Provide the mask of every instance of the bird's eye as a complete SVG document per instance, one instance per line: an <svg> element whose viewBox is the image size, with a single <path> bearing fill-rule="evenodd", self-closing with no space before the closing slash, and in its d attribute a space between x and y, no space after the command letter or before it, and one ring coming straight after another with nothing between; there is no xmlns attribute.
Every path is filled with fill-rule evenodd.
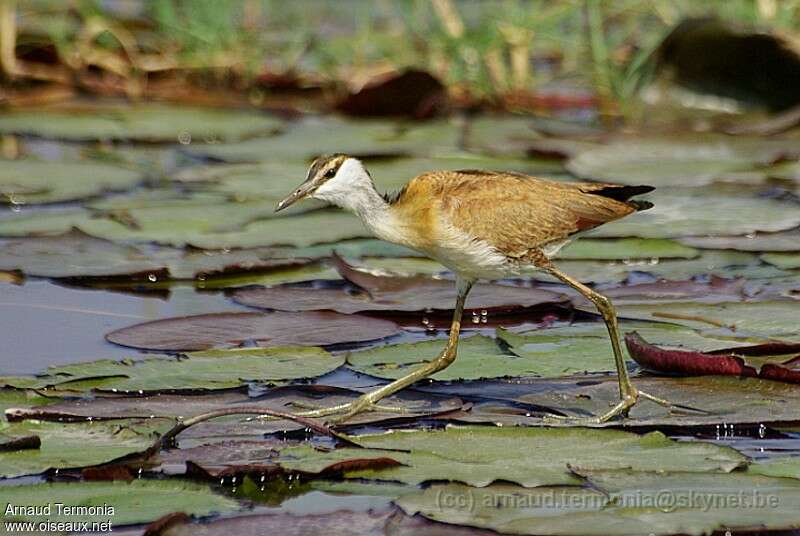
<svg viewBox="0 0 800 536"><path fill-rule="evenodd" d="M336 173L336 169L332 168L325 172L324 177L329 179L334 177L335 173Z"/></svg>

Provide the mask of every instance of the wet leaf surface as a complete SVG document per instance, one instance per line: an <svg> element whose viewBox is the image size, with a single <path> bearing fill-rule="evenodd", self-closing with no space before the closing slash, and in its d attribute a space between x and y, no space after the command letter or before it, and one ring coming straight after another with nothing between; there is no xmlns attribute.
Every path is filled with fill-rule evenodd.
<svg viewBox="0 0 800 536"><path fill-rule="evenodd" d="M252 397L239 390L220 391L204 394L196 392L186 394L147 394L136 396L98 396L92 399L69 400L44 407L34 407L15 411L7 416L13 420L35 420L61 422L84 422L88 417L96 421L114 421L122 419L179 418L241 406L285 411L295 408L330 406L350 402L363 393L355 390L316 384L312 385L293 385L272 388L262 395ZM181 448L191 448L233 440L252 441L262 439L264 434L302 430L304 425L291 421L282 420L257 419L250 415L216 419L201 423L183 432L177 439ZM463 408L462 400L454 397L423 394L410 391L399 393L387 399L385 405L403 409L404 413L384 411L371 411L356 416L347 423L356 427L367 424L376 425L383 423L412 421L422 415L443 415Z"/></svg>
<svg viewBox="0 0 800 536"><path fill-rule="evenodd" d="M689 259L697 257L699 253L696 249L682 245L675 241L663 239L646 239L625 238L621 239L585 239L576 241L568 245L557 254L559 259L581 259L604 260L631 259L676 258Z"/></svg>
<svg viewBox="0 0 800 536"><path fill-rule="evenodd" d="M720 530L761 526L768 528L793 528L799 524L800 487L796 481L740 474L730 475L695 473L682 473L659 475L617 471L584 472L594 489L572 486L557 488L542 487L531 490L508 484L496 484L481 489L457 484L437 484L419 492L401 497L397 502L408 515L419 513L433 520L492 529L507 533L560 535L577 534L602 535L622 535L639 533L644 525L649 533L666 535L683 532L699 534ZM744 506L745 498L734 504L724 497L746 497L749 502ZM693 496L709 497L706 502L691 500Z"/></svg>
<svg viewBox="0 0 800 536"><path fill-rule="evenodd" d="M6 486L2 490L6 500L15 505L41 505L49 503L55 498L67 505L97 506L101 508L105 505L113 507L113 515L105 516L79 514L69 515L56 513L56 508L52 507L50 516L8 516L3 520L14 520L68 522L88 521L90 525L96 521L110 519L116 533L117 526L148 522L172 512L181 511L197 516L203 516L234 511L241 508L236 501L212 492L205 486L191 482L178 480L135 480L131 482L115 482L45 483L32 485Z"/></svg>
<svg viewBox="0 0 800 536"><path fill-rule="evenodd" d="M89 106L62 111L50 110L47 114L22 110L6 113L0 120L0 131L4 134L24 134L49 138L78 141L105 140L127 140L147 142L208 142L218 140L234 141L257 135L271 134L282 128L283 122L275 118L250 111L242 111L147 104L136 106L99 107Z"/></svg>
<svg viewBox="0 0 800 536"><path fill-rule="evenodd" d="M50 469L77 468L104 463L125 455L142 451L149 447L158 436L169 429L173 423L163 419L149 419L145 420L122 420L111 423L87 421L66 424L49 422L29 421L10 423L0 422L0 431L6 436L18 436L35 435L41 439L41 446L36 449L24 449L13 451L0 451L0 476L7 478L41 473Z"/></svg>
<svg viewBox="0 0 800 536"><path fill-rule="evenodd" d="M630 410L630 420L608 423L602 426L620 426L632 429L648 428L654 426L691 426L729 424L748 424L792 422L800 418L800 395L795 385L761 379L718 376L710 377L659 377L641 376L632 380L638 388L680 406L701 409L702 413L678 410L673 411L643 400ZM593 379L521 379L511 386L477 382L474 393L479 393L482 400L469 411L449 417L460 422L493 423L512 425L541 426L542 422L538 412L545 410L581 417L595 415L605 411L619 400L617 381L613 376ZM473 392L467 385L455 391L468 400ZM445 394L451 391L437 386L435 392ZM486 402L493 391L498 401ZM526 405L508 408L510 401Z"/></svg>
<svg viewBox="0 0 800 536"><path fill-rule="evenodd" d="M725 137L710 135L692 135L668 139L623 139L581 152L569 160L566 165L567 169L575 175L583 178L629 184L649 184L655 186L704 186L716 181L731 182L760 183L767 175L758 168L780 159L800 156L796 141L787 139Z"/></svg>
<svg viewBox="0 0 800 536"><path fill-rule="evenodd" d="M370 469L350 471L345 475L351 477L403 482L411 484L440 480L461 482L477 486L486 486L495 481L509 481L528 487L579 484L580 480L573 473L578 470L621 469L630 468L636 471L668 471L675 470L704 472L713 471L727 472L746 463L746 459L734 450L705 443L677 443L657 431L643 436L619 431L580 429L551 429L474 427L451 427L440 431L420 430L393 431L384 434L359 436L357 442L366 449L343 448L334 450L321 450L306 446L288 447L281 451L278 463L287 469L320 471L343 460L388 457L403 464L374 470Z"/></svg>
<svg viewBox="0 0 800 536"><path fill-rule="evenodd" d="M201 523L182 524L171 528L163 532L163 536L210 536L235 534L242 536L254 536L263 534L266 526L271 531L287 536L299 536L311 534L324 534L332 536L344 536L352 534L355 527L361 535L381 535L396 532L387 532L386 528L390 523L388 512L355 512L347 510L326 513L292 514L283 513L241 516Z"/></svg>
<svg viewBox="0 0 800 536"><path fill-rule="evenodd" d="M663 321L694 327L714 327L732 329L743 336L769 337L792 341L797 340L800 336L800 328L796 320L798 306L795 301L786 298L786 301L736 302L709 304L688 302L684 303L667 302L663 303L644 303L627 305L623 304L618 308L618 313L621 317Z"/></svg>
<svg viewBox="0 0 800 536"><path fill-rule="evenodd" d="M322 375L336 369L344 362L343 358L334 356L319 348L309 347L283 347L212 350L191 353L185 358L159 357L130 361L103 360L49 368L46 374L35 378L0 378L0 383L18 387L54 387L61 389L82 391L92 389L126 392L177 391L224 389L238 387L249 381L279 382Z"/></svg>
<svg viewBox="0 0 800 536"><path fill-rule="evenodd" d="M399 328L393 321L327 312L314 312L292 313L277 312L273 313L225 313L179 317L138 324L109 333L106 337L109 341L120 345L143 349L169 351L181 351L204 350L216 347L230 347L252 342L260 346L275 346L298 345L314 346L379 339L398 333Z"/></svg>
<svg viewBox="0 0 800 536"><path fill-rule="evenodd" d="M0 204L20 205L71 201L111 191L125 190L134 186L143 180L144 176L141 172L97 162L53 162L22 159L0 161ZM1 125L4 118L0 118Z"/></svg>
<svg viewBox="0 0 800 536"><path fill-rule="evenodd" d="M257 138L233 144L216 144L190 148L191 152L230 162L256 162L268 160L295 161L307 161L319 155L339 152L358 156L389 157L413 154L426 155L437 150L452 150L457 146L458 129L446 120L428 122L423 124L413 123L407 125L376 120L352 120L334 116L305 118L290 124L283 134L267 138ZM336 132L336 136L331 136L330 132ZM303 177L298 177L298 184Z"/></svg>
<svg viewBox="0 0 800 536"><path fill-rule="evenodd" d="M673 238L682 236L747 234L757 232L775 232L788 230L800 226L800 213L797 203L747 194L740 189L708 189L702 197L688 189L660 189L644 197L654 203L654 208L605 225L592 232L592 236L603 237Z"/></svg>
<svg viewBox="0 0 800 536"><path fill-rule="evenodd" d="M778 252L783 251L792 252L800 250L800 230L794 229L783 232L769 233L754 233L741 236L699 236L680 238L681 243L699 248L718 249L730 249L742 251L757 251Z"/></svg>

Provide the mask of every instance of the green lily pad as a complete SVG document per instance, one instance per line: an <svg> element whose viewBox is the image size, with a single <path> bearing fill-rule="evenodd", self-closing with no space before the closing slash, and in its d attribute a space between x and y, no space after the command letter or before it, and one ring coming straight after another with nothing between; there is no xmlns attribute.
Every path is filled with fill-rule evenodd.
<svg viewBox="0 0 800 536"><path fill-rule="evenodd" d="M267 381L271 382L319 376L338 368L344 362L343 358L334 356L319 348L309 347L284 347L213 350L191 353L184 360L167 357L148 358L136 361L101 360L48 368L46 374L35 379L38 387L56 386L61 389L80 390L91 388L127 392L135 391L142 392L185 390L208 390L238 387L249 381ZM0 383L17 387L31 387L29 382L12 378L0 378Z"/></svg>
<svg viewBox="0 0 800 536"><path fill-rule="evenodd" d="M800 268L800 253L768 253L761 255L761 259L768 263L783 269L796 269Z"/></svg>
<svg viewBox="0 0 800 536"><path fill-rule="evenodd" d="M791 252L800 251L800 230L794 229L788 231L772 233L755 233L742 236L699 236L680 238L680 242L689 246L708 249L730 249L742 251L771 252Z"/></svg>
<svg viewBox="0 0 800 536"><path fill-rule="evenodd" d="M699 409L704 412L676 412L642 399L630 410L630 419L608 422L594 427L624 427L632 430L662 426L713 426L721 423L754 426L763 423L795 422L800 416L800 393L796 385L757 378L721 376L687 377L660 376L640 376L632 379L637 388L678 405ZM596 376L592 378L527 379L521 385L520 394L508 395L514 403L512 407L499 401L489 401L475 404L471 411L447 417L464 423L499 423L505 426L546 426L539 414L527 408L548 408L552 411L579 417L586 417L600 414L619 401L618 381L614 376ZM473 386L461 386L459 392L466 396L472 393L480 397L497 386L480 382Z"/></svg>
<svg viewBox="0 0 800 536"><path fill-rule="evenodd" d="M699 255L699 251L693 248L682 245L672 240L662 239L651 239L624 238L620 239L586 239L578 240L568 245L557 254L559 259L577 259L608 260L670 258L690 259L695 258Z"/></svg>
<svg viewBox="0 0 800 536"><path fill-rule="evenodd" d="M41 441L41 448L13 451L0 451L0 476L7 478L40 473L49 469L78 468L103 463L131 453L140 452L148 448L160 434L166 432L175 422L167 419L148 419L144 420L120 420L112 422L53 423L38 421L27 421L4 424L0 421L0 433L9 436L20 436L37 435Z"/></svg>
<svg viewBox="0 0 800 536"><path fill-rule="evenodd" d="M16 389L0 388L0 422L2 422L2 416L7 408L26 408L37 407L60 402L61 399L53 397L45 397L33 391Z"/></svg>
<svg viewBox="0 0 800 536"><path fill-rule="evenodd" d="M451 366L431 376L431 379L443 381L462 379L472 379L536 374L536 365L529 360L503 352L495 340L484 335L474 335L460 339L457 359ZM435 358L443 349L446 344L446 339L388 345L350 353L346 359L349 367L359 372L382 378L397 379Z"/></svg>
<svg viewBox="0 0 800 536"><path fill-rule="evenodd" d="M138 171L96 162L39 161L27 159L21 160L0 160L0 204L6 203L16 205L70 201L111 191L125 190L134 186L143 180L143 175ZM0 125L4 119L0 116Z"/></svg>
<svg viewBox="0 0 800 536"><path fill-rule="evenodd" d="M529 362L529 368L535 375L545 377L557 377L590 372L614 371L614 367L609 336L605 326L600 323L578 323L570 326L535 330L522 333L515 333L502 328L497 329L497 336L509 346L510 351ZM684 346L696 349L709 350L730 347L731 341L714 339L702 336L693 330L668 324L622 322L620 326L621 332L637 331L649 341L659 341L659 345L676 346ZM749 344L749 341L737 341L742 345Z"/></svg>
<svg viewBox="0 0 800 536"><path fill-rule="evenodd" d="M556 265L564 272L581 281L602 283L623 281L629 277L632 272L645 272L660 278L675 280L682 280L699 275L708 275L731 279L738 277L744 277L748 279L759 279L785 276L790 274L774 266L764 265L754 253L731 251L703 251L698 257L691 259L651 259L608 261L555 259ZM543 273L535 278L551 281L556 280Z"/></svg>
<svg viewBox="0 0 800 536"><path fill-rule="evenodd" d="M247 248L263 246L289 246L302 247L348 239L370 237L371 233L366 229L358 218L348 213L336 210L323 210L295 216L264 219L247 224L241 230L235 231L198 234L192 237L187 237L186 242L195 247L211 249L232 248ZM173 239L163 241L173 243Z"/></svg>
<svg viewBox="0 0 800 536"><path fill-rule="evenodd" d="M96 522L110 521L114 531L121 525L147 523L174 512L183 512L196 517L239 510L240 506L235 500L214 493L206 486L191 482L172 479L168 480L135 480L131 482L64 482L11 486L4 487L4 498L10 504L16 506L39 506L52 505L48 515L6 515L2 518L4 522L15 520L39 522L44 521L72 523L88 522L90 527ZM74 506L97 506L100 513L93 515L74 512L58 514L56 505L52 504L56 499L65 505Z"/></svg>
<svg viewBox="0 0 800 536"><path fill-rule="evenodd" d="M401 496L396 502L408 515L419 514L440 522L491 529L503 533L549 535L625 535L646 533L656 535L683 534L700 535L720 531L742 529L747 530L755 526L767 529L790 529L800 526L800 481L739 474L709 474L701 473L649 474L619 471L585 472L594 489L571 486L558 488L548 487L529 489L507 484L495 484L489 487L477 488L456 484L438 484L412 494Z"/></svg>
<svg viewBox="0 0 800 536"><path fill-rule="evenodd" d="M710 328L714 326L732 328L743 336L756 335L788 340L797 340L800 336L800 324L798 320L798 304L793 301L776 301L772 302L721 303L717 304L693 303L662 303L621 305L617 309L618 315L622 317L662 321L693 327Z"/></svg>
<svg viewBox="0 0 800 536"><path fill-rule="evenodd" d="M760 183L768 175L757 168L778 158L785 158L787 154L799 155L796 141L758 138L721 137L706 134L663 139L621 139L602 146L583 151L569 160L566 165L567 169L577 176L588 179L633 184L650 184L656 186L704 186L716 181Z"/></svg>
<svg viewBox="0 0 800 536"><path fill-rule="evenodd" d="M271 134L282 128L283 122L273 117L257 112L149 104L122 106L78 107L68 110L23 110L6 112L0 119L0 134L22 134L66 140L127 140L151 142L189 142L234 141L259 135Z"/></svg>
<svg viewBox="0 0 800 536"><path fill-rule="evenodd" d="M800 211L795 203L774 199L754 196L738 190L722 189L705 190L704 195L698 195L690 189L664 189L648 194L645 198L655 204L653 208L604 225L592 231L591 236L598 237L672 238L684 236L709 235L741 235L757 232L774 232L787 230L800 225Z"/></svg>
<svg viewBox="0 0 800 536"><path fill-rule="evenodd" d="M323 451L306 446L290 447L281 450L277 463L288 469L321 471L324 467L347 460L386 457L403 464L372 470L354 470L346 473L345 477L419 484L428 481L447 480L482 486L501 480L516 483L526 487L580 484L574 470L624 469L629 468L638 471L729 471L746 464L746 458L732 449L701 442L683 443L669 439L657 431L641 436L627 432L578 428L454 427L443 430L405 430L357 437L357 442L366 449L347 448Z"/></svg>
<svg viewBox="0 0 800 536"><path fill-rule="evenodd" d="M788 457L776 458L751 464L748 468L747 473L767 476L800 479L800 457Z"/></svg>
<svg viewBox="0 0 800 536"><path fill-rule="evenodd" d="M413 154L424 155L439 151L451 151L457 146L459 128L448 121L438 121L422 123L408 123L386 120L352 120L334 116L310 117L291 123L283 134L267 138L257 138L233 144L220 144L191 147L190 151L230 162L256 162L268 160L288 161L286 160L306 161L321 154L338 152L360 156L396 156ZM298 183L304 178L298 176Z"/></svg>
<svg viewBox="0 0 800 536"><path fill-rule="evenodd" d="M69 209L67 210L50 211L43 213L31 213L26 211L19 214L11 214L0 218L0 236L5 237L48 236L67 233L74 227L79 226L92 218L89 212L84 209Z"/></svg>

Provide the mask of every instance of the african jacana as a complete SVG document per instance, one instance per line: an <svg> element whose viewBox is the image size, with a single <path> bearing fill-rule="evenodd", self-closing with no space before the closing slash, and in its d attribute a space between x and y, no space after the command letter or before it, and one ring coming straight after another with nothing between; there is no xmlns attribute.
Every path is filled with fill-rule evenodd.
<svg viewBox="0 0 800 536"><path fill-rule="evenodd" d="M343 420L376 404L380 400L450 365L455 359L462 315L467 294L477 279L499 279L544 271L571 286L594 303L605 321L610 337L618 376L620 401L607 412L585 421L599 424L626 412L642 397L667 406L669 402L637 390L630 381L621 348L615 311L609 299L558 270L550 259L579 233L652 206L650 202L630 200L632 196L653 191L651 186L626 186L610 184L554 182L517 173L479 170L433 171L416 176L396 194L379 195L369 173L358 159L342 154L320 156L313 162L303 183L276 206L281 210L306 197L322 200L355 213L378 238L417 250L441 263L456 274L457 296L448 342L439 356L407 375L364 395L352 403L306 412L301 415L316 417L341 413Z"/></svg>

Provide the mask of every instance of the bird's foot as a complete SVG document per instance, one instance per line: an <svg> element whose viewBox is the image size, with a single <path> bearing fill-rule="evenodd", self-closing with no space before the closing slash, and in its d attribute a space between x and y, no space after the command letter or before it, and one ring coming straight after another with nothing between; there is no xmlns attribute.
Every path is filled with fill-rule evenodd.
<svg viewBox="0 0 800 536"><path fill-rule="evenodd" d="M668 408L672 411L687 413L693 413L710 414L710 412L696 408L679 404L675 404L669 401L631 387L631 390L616 404L608 411L600 415L592 417L575 417L550 414L544 416L543 421L549 424L578 426L603 424L617 417L627 417L630 409L638 402L640 398L651 401Z"/></svg>

